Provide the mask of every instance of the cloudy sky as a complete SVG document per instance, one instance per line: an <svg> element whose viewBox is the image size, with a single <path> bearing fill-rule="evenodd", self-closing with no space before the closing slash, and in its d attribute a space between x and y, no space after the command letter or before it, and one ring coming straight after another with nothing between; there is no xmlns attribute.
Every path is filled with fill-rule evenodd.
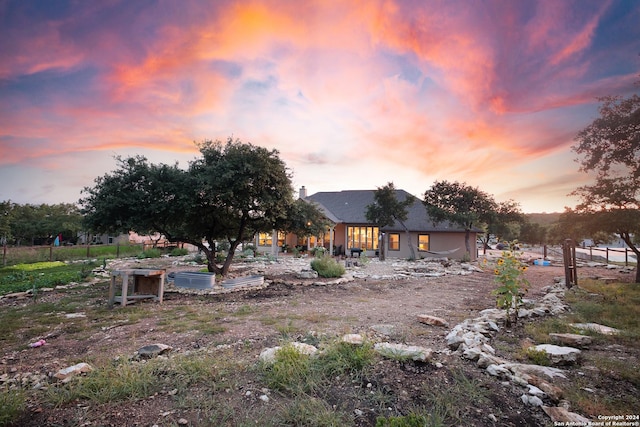
<svg viewBox="0 0 640 427"><path fill-rule="evenodd" d="M115 168L114 155L145 155L151 162L187 165L198 153L194 142L232 137L277 150L292 172L295 189L305 184L309 192L377 188L389 182L420 197L435 180L463 181L494 195L498 201L515 199L526 212L560 211L577 203L566 194L586 182L571 151L575 134L597 117L598 96L637 94L640 69L640 2L634 0L454 1L409 0L225 1L142 0L66 1L1 0L0 5L0 199L21 203L76 202L95 178Z"/></svg>

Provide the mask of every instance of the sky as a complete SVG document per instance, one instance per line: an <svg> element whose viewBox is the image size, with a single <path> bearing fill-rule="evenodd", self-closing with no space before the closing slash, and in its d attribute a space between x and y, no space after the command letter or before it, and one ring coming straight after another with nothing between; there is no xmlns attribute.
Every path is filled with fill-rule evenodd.
<svg viewBox="0 0 640 427"><path fill-rule="evenodd" d="M516 200L524 212L560 212L578 202L567 194L590 181L581 171L571 148L576 134L598 117L598 96L627 96L640 91L640 2L633 0L485 0L359 0L275 1L100 0L0 0L0 200L33 204L76 203L84 187L95 185L94 179L116 169L115 156L143 155L153 163L188 165L199 154L196 143L231 138L277 150L290 171L295 190L304 185L309 192L374 189L390 183L419 197L437 180L464 182L494 196L497 201Z"/></svg>

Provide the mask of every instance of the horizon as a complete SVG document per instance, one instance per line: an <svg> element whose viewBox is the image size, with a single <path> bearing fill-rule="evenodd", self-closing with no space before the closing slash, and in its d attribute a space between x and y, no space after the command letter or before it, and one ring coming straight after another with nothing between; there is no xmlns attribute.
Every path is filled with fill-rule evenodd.
<svg viewBox="0 0 640 427"><path fill-rule="evenodd" d="M417 2L410 0L328 3L315 1L296 3L280 0L200 2L48 2L8 0L0 8L0 130L0 199L22 204L78 203L83 187L93 187L96 178L116 169L113 156L145 155L151 163L178 163L182 167L199 154L195 142L232 138L276 150L291 172L294 191L304 184L312 192L379 188L390 182L420 198L435 181L460 181L493 195L497 201L515 200L525 213L559 213L579 203L570 193L593 178L579 171L573 147L577 133L598 117L599 97L637 94L640 69L640 2L630 0L592 1L556 1Z"/></svg>

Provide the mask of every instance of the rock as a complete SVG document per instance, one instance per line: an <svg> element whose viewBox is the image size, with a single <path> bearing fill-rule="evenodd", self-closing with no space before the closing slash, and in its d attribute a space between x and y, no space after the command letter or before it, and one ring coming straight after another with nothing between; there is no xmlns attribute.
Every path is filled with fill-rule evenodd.
<svg viewBox="0 0 640 427"><path fill-rule="evenodd" d="M299 279L313 279L318 278L318 273L314 270L302 270L295 275Z"/></svg>
<svg viewBox="0 0 640 427"><path fill-rule="evenodd" d="M503 365L498 365L492 364L488 366L487 366L486 370L490 375L498 377L505 377L510 375L510 374L509 370L504 367Z"/></svg>
<svg viewBox="0 0 640 427"><path fill-rule="evenodd" d="M259 356L259 360L265 363L270 364L274 363L277 351L281 349L281 347L279 346L263 349Z"/></svg>
<svg viewBox="0 0 640 427"><path fill-rule="evenodd" d="M526 387L528 388L527 393L532 396L537 396L541 398L545 396L545 392L539 388L533 385L530 384Z"/></svg>
<svg viewBox="0 0 640 427"><path fill-rule="evenodd" d="M259 399L266 403L269 402L270 398L266 395L264 394L259 396Z"/></svg>
<svg viewBox="0 0 640 427"><path fill-rule="evenodd" d="M187 425L189 424L188 420L184 418L181 418L177 420L177 424L180 425Z"/></svg>
<svg viewBox="0 0 640 427"><path fill-rule="evenodd" d="M589 346L592 342L592 338L588 336L576 334L564 333L550 333L549 336L552 341L571 346L581 347L585 347Z"/></svg>
<svg viewBox="0 0 640 427"><path fill-rule="evenodd" d="M315 346L309 344L298 342L293 342L292 344L293 346L299 353L310 356L314 355L318 350Z"/></svg>
<svg viewBox="0 0 640 427"><path fill-rule="evenodd" d="M275 346L277 347L267 348L262 351L259 356L259 360L265 363L270 364L274 363L276 359L277 352L283 347L280 346ZM310 356L316 353L318 350L316 347L305 343L297 342L292 342L291 344L295 350L302 354Z"/></svg>
<svg viewBox="0 0 640 427"><path fill-rule="evenodd" d="M609 327L595 323L578 323L569 325L573 327L582 330L593 331L605 335L617 335L620 331L617 329Z"/></svg>
<svg viewBox="0 0 640 427"><path fill-rule="evenodd" d="M523 376L523 374L542 376L546 376L551 379L555 377L566 378L562 370L557 368L537 365L530 364L508 363L501 365L514 373Z"/></svg>
<svg viewBox="0 0 640 427"><path fill-rule="evenodd" d="M581 354L581 350L571 347L567 347L550 344L543 344L532 347L535 351L541 351L547 354L552 364L556 365L567 364L572 364L577 363L579 359Z"/></svg>
<svg viewBox="0 0 640 427"><path fill-rule="evenodd" d="M88 364L83 362L60 370L53 376L60 380L65 380L76 374L85 373L93 371L93 367Z"/></svg>
<svg viewBox="0 0 640 427"><path fill-rule="evenodd" d="M381 335L390 336L394 335L396 332L396 328L394 325L384 324L379 324L377 325L372 325L371 328L373 330Z"/></svg>
<svg viewBox="0 0 640 427"><path fill-rule="evenodd" d="M441 318L434 316L423 314L422 315L418 315L417 318L418 322L435 326L448 327L449 325L447 321Z"/></svg>
<svg viewBox="0 0 640 427"><path fill-rule="evenodd" d="M172 350L172 347L164 344L157 343L141 347L137 352L138 357L143 358L151 358L156 357L164 353Z"/></svg>
<svg viewBox="0 0 640 427"><path fill-rule="evenodd" d="M477 362L477 366L480 368L485 369L490 365L492 364L496 365L500 365L505 363L506 362L502 359L493 355L482 353L479 357Z"/></svg>
<svg viewBox="0 0 640 427"><path fill-rule="evenodd" d="M351 344L358 345L362 345L364 341L364 339L362 335L358 334L347 334L342 336L341 340L344 342Z"/></svg>
<svg viewBox="0 0 640 427"><path fill-rule="evenodd" d="M585 426L591 424L590 420L576 413L570 412L566 408L560 407L549 407L543 405L542 408L545 413L550 417L554 425L583 425Z"/></svg>
<svg viewBox="0 0 640 427"><path fill-rule="evenodd" d="M525 404L536 407L541 406L543 405L543 401L538 397L537 396L533 396L526 394L521 395L521 399Z"/></svg>
<svg viewBox="0 0 640 427"><path fill-rule="evenodd" d="M561 398L562 399L564 394L563 390L556 386L535 375L530 375L529 379L529 383L537 387L541 390L550 398L557 403Z"/></svg>
<svg viewBox="0 0 640 427"><path fill-rule="evenodd" d="M383 356L395 359L410 359L417 361L425 362L431 358L433 350L417 346L410 346L402 344L395 344L385 342L381 343L376 343L373 349Z"/></svg>

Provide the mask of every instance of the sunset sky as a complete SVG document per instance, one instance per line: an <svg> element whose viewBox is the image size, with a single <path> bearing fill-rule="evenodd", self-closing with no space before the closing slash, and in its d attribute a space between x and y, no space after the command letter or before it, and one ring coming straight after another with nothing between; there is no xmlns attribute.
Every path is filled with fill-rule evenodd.
<svg viewBox="0 0 640 427"><path fill-rule="evenodd" d="M372 189L391 182L419 197L437 180L462 181L494 195L497 201L516 200L525 212L555 212L577 203L566 195L589 179L579 171L572 148L576 133L598 116L598 96L637 94L640 71L640 2L615 0L387 1L364 0L266 1L105 0L101 1L0 1L0 199L21 203L78 202L83 187L92 186L96 177L116 168L115 156L143 155L155 163L178 163L184 167L199 154L194 142L232 137L277 150L292 172L295 190L304 184L309 192Z"/></svg>

